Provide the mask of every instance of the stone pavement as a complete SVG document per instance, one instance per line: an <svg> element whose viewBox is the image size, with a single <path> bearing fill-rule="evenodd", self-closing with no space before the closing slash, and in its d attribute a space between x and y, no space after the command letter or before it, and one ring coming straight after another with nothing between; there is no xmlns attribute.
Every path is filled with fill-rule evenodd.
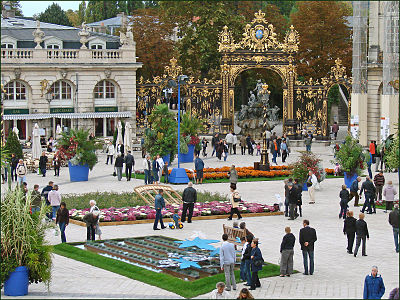
<svg viewBox="0 0 400 300"><path fill-rule="evenodd" d="M338 196L343 179L326 179L316 193L316 205L308 204L309 200L307 192L303 192L303 217L310 220L310 226L316 228L318 240L315 247L315 273L311 276L302 275L303 270L301 250L296 239L294 266L300 273L284 278L276 277L261 279L262 288L253 291L254 298L362 298L364 278L371 270L371 265L377 265L386 287L386 292L383 298L387 298L391 290L399 285L399 257L395 252L391 226L387 222L388 215L379 210L376 215L365 215L371 237L367 242L367 258L360 255L356 258L346 253L346 238L342 232L343 221L338 219L339 207L339 200ZM54 254L52 279L49 294L43 284L34 284L29 287L29 298L174 298L179 296L158 288ZM297 239L303 218L291 222L283 216L270 217L249 217L244 220L249 228L260 240L260 248L266 261L277 264L280 256L279 249L285 226L290 226ZM92 191L132 191L134 186L142 184L142 180L123 181L119 182L111 175L113 167L104 165L104 155L102 154L99 163L91 174L88 183L68 183L68 169L62 168L60 177L54 183L60 183L60 193L82 193ZM238 189L245 201L257 202L271 204L275 202L274 194L279 193L283 198L283 181L265 181L263 182L246 182L238 183ZM197 231L203 232L208 238L221 239L222 225L233 222L220 219L196 221L190 224L185 223L184 230L165 230L158 233L180 239L189 238ZM117 238L141 236L154 234L151 224L134 224L136 225L102 226L103 238ZM216 157L205 159L206 166L213 167L234 164L238 166L248 166L260 158L237 155L228 157L227 163L216 161ZM67 228L66 234L68 242L84 241L86 234L86 228L71 224ZM222 184L206 184L195 186L198 190L206 190L212 192L228 193L229 185ZM324 147L314 147L314 151L320 155L324 162L324 167L331 167L332 151ZM44 178L32 173L28 177L29 187L38 182L42 187L48 180L55 179L51 171L49 176ZM59 244L59 237L54 236L54 232L49 232L47 238L51 244ZM392 179L398 191L397 173L385 174L386 180ZM235 299L243 285L239 283L237 292L231 294ZM295 161L297 155L294 150L288 161ZM135 152L136 163L141 167L141 160ZM349 205L357 216L360 209ZM192 164L183 164L184 167L192 167ZM202 295L197 298L208 298L208 295ZM184 186L175 187L181 190Z"/></svg>

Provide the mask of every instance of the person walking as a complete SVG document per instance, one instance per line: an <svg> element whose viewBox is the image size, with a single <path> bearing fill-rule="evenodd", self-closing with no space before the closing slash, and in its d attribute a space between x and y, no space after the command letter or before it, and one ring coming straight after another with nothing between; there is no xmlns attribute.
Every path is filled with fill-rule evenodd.
<svg viewBox="0 0 400 300"><path fill-rule="evenodd" d="M127 180L128 181L132 180L131 179L132 173L132 168L133 168L135 163L133 155L132 156L130 149L129 151L128 149L127 154L124 159L125 165L125 172Z"/></svg>
<svg viewBox="0 0 400 300"><path fill-rule="evenodd" d="M276 140L277 142L278 149L277 150L277 156L280 157L281 157L281 148L282 140L280 136L278 136Z"/></svg>
<svg viewBox="0 0 400 300"><path fill-rule="evenodd" d="M357 221L353 216L353 211L347 211L347 216L344 221L343 233L347 236L347 242L348 240L347 247L347 253L352 254L353 254L353 247L356 231L356 221Z"/></svg>
<svg viewBox="0 0 400 300"><path fill-rule="evenodd" d="M220 264L221 270L223 270L225 274L225 279L227 287L226 288L227 291L230 291L232 285L233 290L236 290L236 283L234 271L234 268L236 260L236 252L235 247L232 243L228 242L228 236L225 232L222 236L222 242L223 240L220 250Z"/></svg>
<svg viewBox="0 0 400 300"><path fill-rule="evenodd" d="M233 150L233 154L236 155L236 149L238 141L237 135L233 132L232 134L233 136L233 141L232 146Z"/></svg>
<svg viewBox="0 0 400 300"><path fill-rule="evenodd" d="M203 137L202 142L202 147L203 157L206 157L207 155L206 151L207 153L207 150L208 142L205 137Z"/></svg>
<svg viewBox="0 0 400 300"><path fill-rule="evenodd" d="M397 193L396 189L393 187L392 182L393 181L388 181L388 183L383 192L383 194L385 198L385 203L386 205L384 213L385 212L386 213L389 209L389 211L392 210L394 199L394 198Z"/></svg>
<svg viewBox="0 0 400 300"><path fill-rule="evenodd" d="M394 238L395 248L396 253L399 253L399 206L397 203L394 208L394 210L389 213L389 224L392 226Z"/></svg>
<svg viewBox="0 0 400 300"><path fill-rule="evenodd" d="M298 197L297 190L293 188L293 183L289 182L288 185L288 193L289 211L289 220L293 220L297 218L298 216L296 210L298 199Z"/></svg>
<svg viewBox="0 0 400 300"><path fill-rule="evenodd" d="M282 163L285 163L287 157L288 149L286 142L285 138L284 140L283 138L281 145L280 144L280 148L282 151Z"/></svg>
<svg viewBox="0 0 400 300"><path fill-rule="evenodd" d="M55 176L59 177L61 164L60 157L56 155L54 155L53 159L54 175Z"/></svg>
<svg viewBox="0 0 400 300"><path fill-rule="evenodd" d="M239 194L236 190L236 185L232 184L230 186L231 196L230 194L231 207L230 216L229 214L228 220L232 220L233 214L236 213L238 217L238 220L242 219L242 217L238 209L239 205L239 203L241 200L241 198Z"/></svg>
<svg viewBox="0 0 400 300"><path fill-rule="evenodd" d="M21 186L24 181L26 184L26 180L27 168L23 160L21 159L19 159L19 161L16 167L17 180L17 184Z"/></svg>
<svg viewBox="0 0 400 300"><path fill-rule="evenodd" d="M94 210L94 211L90 213L90 212L86 214L83 218L83 220L86 224L87 230L87 241L95 241L95 234L96 228L98 221L98 217L100 213L100 210Z"/></svg>
<svg viewBox="0 0 400 300"><path fill-rule="evenodd" d="M343 217L343 219L345 219L348 206L349 198L349 190L348 192L347 187L344 183L344 185L342 185L342 189L339 194L340 200L340 208L339 219Z"/></svg>
<svg viewBox="0 0 400 300"><path fill-rule="evenodd" d="M246 138L246 144L248 149L248 153L249 155L253 155L253 151L254 152L251 140L252 140L250 134L248 134L248 136Z"/></svg>
<svg viewBox="0 0 400 300"><path fill-rule="evenodd" d="M271 144L271 149L270 149L272 156L273 154L272 162L276 164L277 165L278 165L276 160L278 151L278 145L276 140L275 138Z"/></svg>
<svg viewBox="0 0 400 300"><path fill-rule="evenodd" d="M212 155L213 157L214 153L217 153L217 149L219 145L220 140L219 135L217 132L213 137L211 141L212 146L213 148Z"/></svg>
<svg viewBox="0 0 400 300"><path fill-rule="evenodd" d="M198 156L196 154L194 164L195 164L196 178L196 182L197 184L201 183L202 185L203 181L203 177L204 163L202 159Z"/></svg>
<svg viewBox="0 0 400 300"><path fill-rule="evenodd" d="M16 171L19 160L13 152L11 155L10 163L11 167L11 181L17 181L17 175Z"/></svg>
<svg viewBox="0 0 400 300"><path fill-rule="evenodd" d="M223 153L222 154L224 158L224 161L226 161L229 153L229 149L227 144L225 140L221 143Z"/></svg>
<svg viewBox="0 0 400 300"><path fill-rule="evenodd" d="M66 243L66 239L65 232L66 226L68 226L69 222L69 211L66 207L66 203L65 202L61 202L60 204L60 208L57 211L56 220L56 224L58 224L60 229L61 237L61 241L62 243Z"/></svg>
<svg viewBox="0 0 400 300"><path fill-rule="evenodd" d="M45 201L47 206L50 206L50 203L48 199L48 193L53 189L53 185L54 185L53 181L49 181L48 185L42 189L41 196L44 197ZM52 218L52 212L50 212L45 215L48 217L49 220L53 219Z"/></svg>
<svg viewBox="0 0 400 300"><path fill-rule="evenodd" d="M48 193L48 201L49 201L52 208L52 219L55 220L56 218L56 214L58 210L60 207L62 197L58 190L60 190L59 189L58 185L54 185L53 189Z"/></svg>
<svg viewBox="0 0 400 300"><path fill-rule="evenodd" d="M294 253L295 237L291 232L291 228L289 227L285 227L285 233L286 233L282 240L280 248L281 257L280 268L280 277L288 276L289 278L293 271L293 259Z"/></svg>
<svg viewBox="0 0 400 300"><path fill-rule="evenodd" d="M35 183L34 188L31 193L31 206L32 214L36 212L40 212L42 203L42 199L41 195L39 191L39 185Z"/></svg>
<svg viewBox="0 0 400 300"><path fill-rule="evenodd" d="M157 160L157 156L154 156L152 163L152 170L153 182L156 184L160 183L159 182L158 174L159 172L160 167Z"/></svg>
<svg viewBox="0 0 400 300"><path fill-rule="evenodd" d="M238 181L238 175L236 170L235 165L233 165L230 167L230 171L228 172L229 180L230 184L234 184L236 185Z"/></svg>
<svg viewBox="0 0 400 300"><path fill-rule="evenodd" d="M381 202L382 198L382 194L383 188L385 184L385 178L383 174L383 173L382 169L378 174L375 175L374 180L374 184L376 189L376 193L375 198L377 200L379 199Z"/></svg>
<svg viewBox="0 0 400 300"><path fill-rule="evenodd" d="M337 139L337 135L339 130L339 126L337 122L333 122L335 123L332 125L332 132L335 140Z"/></svg>
<svg viewBox="0 0 400 300"><path fill-rule="evenodd" d="M46 169L48 161L48 159L44 151L43 150L42 154L39 159L39 168L42 174L42 177L45 177L46 175Z"/></svg>
<svg viewBox="0 0 400 300"><path fill-rule="evenodd" d="M363 183L360 190L360 195L361 197L363 190L364 192L365 200L361 212L364 213L366 206L368 210L367 214L372 214L373 212L371 206L372 205L374 209L374 213L376 213L374 198L376 193L376 190L374 185L370 179L371 178L367 176L365 181Z"/></svg>
<svg viewBox="0 0 400 300"><path fill-rule="evenodd" d="M115 152L115 148L112 142L110 140L109 142L106 149L107 157L106 164L108 165L109 160L110 162L111 166L113 163L113 159Z"/></svg>
<svg viewBox="0 0 400 300"><path fill-rule="evenodd" d="M369 151L372 156L372 163L373 163L377 162L375 160L376 150L376 146L374 142L375 141L371 141L369 145ZM371 177L372 179L372 176Z"/></svg>
<svg viewBox="0 0 400 300"><path fill-rule="evenodd" d="M162 173L164 165L165 164L163 158L159 155L157 155L157 162L159 167L158 174L158 181L161 182ZM199 156L199 153L195 154L198 156Z"/></svg>
<svg viewBox="0 0 400 300"><path fill-rule="evenodd" d="M366 239L369 239L369 235L367 223L364 221L364 217L365 217L364 213L359 213L359 218L356 222L356 246L354 252L354 257L358 256L357 255L358 251L362 240L362 256L367 256L366 251Z"/></svg>
<svg viewBox="0 0 400 300"><path fill-rule="evenodd" d="M252 249L251 254L251 270L252 274L251 287L249 290L254 290L258 287L262 287L258 276L258 272L262 270L262 268L264 261L262 254L259 248L258 247L258 243L259 243L258 239L253 239L252 243L251 244Z"/></svg>
<svg viewBox="0 0 400 300"><path fill-rule="evenodd" d="M120 140L118 145L116 145L116 151L117 155L119 152L123 158L124 156L124 146L122 141Z"/></svg>
<svg viewBox="0 0 400 300"><path fill-rule="evenodd" d="M305 142L306 150L307 152L311 152L312 138L312 137L310 130L305 138Z"/></svg>
<svg viewBox="0 0 400 300"><path fill-rule="evenodd" d="M243 247L242 252L242 257L241 270L242 268L242 262L243 264L243 272L241 272L243 281L246 281L246 286L251 286L251 253L252 249L251 245L253 238L253 234L249 234L245 236L245 240L246 242Z"/></svg>
<svg viewBox="0 0 400 300"><path fill-rule="evenodd" d="M244 155L245 155L246 151L246 139L245 135L241 135L240 140L241 154Z"/></svg>
<svg viewBox="0 0 400 300"><path fill-rule="evenodd" d="M298 207L300 217L302 217L302 186L299 181L299 179L295 179L294 182L294 186L292 187L296 190L297 198L297 203L296 212L297 214L297 209Z"/></svg>
<svg viewBox="0 0 400 300"><path fill-rule="evenodd" d="M225 139L228 147L229 153L231 155L232 155L233 145L233 135L231 131L226 135Z"/></svg>
<svg viewBox="0 0 400 300"><path fill-rule="evenodd" d="M299 243L300 243L303 256L304 271L303 275L313 275L314 271L314 244L317 240L316 230L315 229L310 227L309 224L309 220L304 219L306 220L303 220L303 227L300 231L299 238ZM310 266L308 269L308 257L310 261Z"/></svg>
<svg viewBox="0 0 400 300"><path fill-rule="evenodd" d="M144 179L145 185L149 184L151 183L150 179L151 175L150 176L151 169L151 165L150 156L148 155L147 154L143 161L143 166L145 178Z"/></svg>
<svg viewBox="0 0 400 300"><path fill-rule="evenodd" d="M361 180L361 178L359 175L356 180L353 181L350 187L350 192L349 201L351 201L353 197L355 198L354 207L356 207L358 206L360 197L358 193L359 188L358 184Z"/></svg>
<svg viewBox="0 0 400 300"><path fill-rule="evenodd" d="M369 151L371 150L368 150L369 154L369 160L367 162L367 166L368 174L371 179L373 178L371 169L373 162L373 154Z"/></svg>
<svg viewBox="0 0 400 300"><path fill-rule="evenodd" d="M366 276L364 283L363 299L381 299L385 292L385 286L382 278L380 274L378 274L378 267L376 266L372 266L371 274Z"/></svg>
<svg viewBox="0 0 400 300"><path fill-rule="evenodd" d="M122 177L122 173L124 161L124 159L121 153L118 153L116 158L115 161L115 169L116 167L118 181L121 181Z"/></svg>
<svg viewBox="0 0 400 300"><path fill-rule="evenodd" d="M188 185L183 192L182 197L183 204L181 220L183 222L187 221L186 220L186 215L188 210L189 210L188 219L188 223L192 223L192 218L194 207L194 205L197 200L197 191L193 188L193 184L190 180L188 184Z"/></svg>
<svg viewBox="0 0 400 300"><path fill-rule="evenodd" d="M209 298L210 299L231 299L230 295L229 294L225 289L226 285L222 282L218 282L216 285L216 289L211 292Z"/></svg>
<svg viewBox="0 0 400 300"><path fill-rule="evenodd" d="M158 227L157 229L158 223L159 221L162 229L165 229L166 227L163 222L162 217L162 209L165 208L165 201L163 197L163 191L164 190L160 189L158 194L155 197L155 206L156 214L153 226L153 230L160 230Z"/></svg>
<svg viewBox="0 0 400 300"><path fill-rule="evenodd" d="M314 173L310 170L308 174L308 178L306 182L307 188L308 186L308 191L310 199L309 205L310 204L314 204L315 202L315 189L318 183L318 181Z"/></svg>

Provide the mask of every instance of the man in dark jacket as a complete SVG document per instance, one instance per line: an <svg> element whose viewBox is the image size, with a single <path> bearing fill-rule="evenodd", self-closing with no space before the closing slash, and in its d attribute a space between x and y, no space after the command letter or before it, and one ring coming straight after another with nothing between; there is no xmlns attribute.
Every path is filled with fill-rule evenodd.
<svg viewBox="0 0 400 300"><path fill-rule="evenodd" d="M290 181L288 184L288 193L289 211L289 220L293 220L298 217L298 215L296 211L295 212L297 205L297 199L298 197L297 192L295 188L293 188L293 185Z"/></svg>
<svg viewBox="0 0 400 300"><path fill-rule="evenodd" d="M280 248L281 257L280 272L280 276L282 277L286 276L290 277L293 271L293 260L295 240L295 236L291 233L291 228L286 226L285 230L286 234L283 238Z"/></svg>
<svg viewBox="0 0 400 300"><path fill-rule="evenodd" d="M397 203L394 207L394 210L391 211L389 215L389 224L392 225L394 238L396 252L399 253L399 245L398 241L399 237L399 206Z"/></svg>
<svg viewBox="0 0 400 300"><path fill-rule="evenodd" d="M191 223L192 216L193 214L194 204L197 200L197 194L196 190L192 187L192 182L189 181L188 186L184 191L182 196L183 204L181 221L184 222L186 221L186 216L188 208L189 210L188 219L188 223Z"/></svg>
<svg viewBox="0 0 400 300"><path fill-rule="evenodd" d="M220 140L219 135L217 132L213 137L211 141L212 147L213 147L212 156L213 156L217 149L217 145L218 147Z"/></svg>
<svg viewBox="0 0 400 300"><path fill-rule="evenodd" d="M46 156L44 151L43 150L42 154L39 159L39 167L43 177L45 177L46 173L46 168L48 160L47 156Z"/></svg>
<svg viewBox="0 0 400 300"><path fill-rule="evenodd" d="M44 188L42 189L41 196L44 197L47 206L50 206L50 202L48 200L48 194L53 188L54 183L51 181L49 181L48 185ZM51 221L52 217L52 212L48 212L50 213L46 213L46 215Z"/></svg>
<svg viewBox="0 0 400 300"><path fill-rule="evenodd" d="M253 155L253 147L251 141L251 137L249 133L248 136L246 138L246 142L248 150L248 154L251 155Z"/></svg>
<svg viewBox="0 0 400 300"><path fill-rule="evenodd" d="M124 159L120 152L119 154L118 152L117 157L115 160L115 168L117 173L118 181L121 181L122 177L122 168L123 170Z"/></svg>
<svg viewBox="0 0 400 300"><path fill-rule="evenodd" d="M297 215L297 207L299 210L299 214L301 218L302 216L302 186L299 181L299 179L295 179L294 182L295 183L293 188L295 189L297 196L297 200L296 213Z"/></svg>
<svg viewBox="0 0 400 300"><path fill-rule="evenodd" d="M358 194L358 190L359 190L358 184L361 180L361 177L357 177L357 179L353 181L350 187L350 194L349 201L351 201L354 196L355 199L354 206L358 206L359 198L360 198Z"/></svg>
<svg viewBox="0 0 400 300"><path fill-rule="evenodd" d="M357 221L353 216L353 211L348 211L347 213L347 217L344 221L344 225L343 232L347 237L348 243L347 249L347 253L352 254L354 253L352 251L355 237L356 229L356 221Z"/></svg>
<svg viewBox="0 0 400 300"><path fill-rule="evenodd" d="M385 287L381 275L378 275L378 267L373 265L372 269L371 274L366 276L365 280L364 285L363 299L381 299L385 292Z"/></svg>
<svg viewBox="0 0 400 300"><path fill-rule="evenodd" d="M314 244L317 240L316 230L313 228L309 227L309 220L304 219L306 220L303 220L303 227L305 228L300 229L299 240L299 241L301 245L301 249L303 253L303 257L304 271L303 275L313 275L314 271ZM310 268L308 268L308 256L310 260Z"/></svg>
<svg viewBox="0 0 400 300"><path fill-rule="evenodd" d="M158 221L160 221L161 229L167 228L164 226L162 218L162 214L161 212L164 207L165 209L165 202L163 196L163 191L164 190L160 189L158 194L155 197L155 207L156 213L155 220L153 225L153 229L156 230L160 230L158 227L157 229Z"/></svg>
<svg viewBox="0 0 400 300"><path fill-rule="evenodd" d="M39 185L35 183L33 191L31 193L31 205L32 213L39 212L40 212L41 207L42 203L42 199L41 195L39 191Z"/></svg>
<svg viewBox="0 0 400 300"><path fill-rule="evenodd" d="M354 257L356 257L360 246L362 240L362 256L367 256L366 253L366 239L369 239L369 234L367 224L364 220L365 215L361 212L359 215L359 220L356 221L356 246L354 252Z"/></svg>
<svg viewBox="0 0 400 300"><path fill-rule="evenodd" d="M86 214L83 218L83 220L86 224L87 228L87 240L90 241L90 240L95 241L95 230L97 225L98 219L100 212L99 210L95 210L91 213Z"/></svg>
<svg viewBox="0 0 400 300"><path fill-rule="evenodd" d="M251 286L251 266L250 268L251 260L251 253L252 249L251 244L252 244L253 236L254 235L250 234L246 236L246 241L247 245L244 252L243 253L242 259L244 262L244 270L243 270L245 277L247 281L247 286Z"/></svg>
<svg viewBox="0 0 400 300"><path fill-rule="evenodd" d="M19 160L13 152L11 155L11 159L10 163L11 167L11 180L14 181L14 180L17 181L16 167L17 167Z"/></svg>
<svg viewBox="0 0 400 300"><path fill-rule="evenodd" d="M371 180L369 176L367 176L365 181L363 183L360 190L360 196L361 196L363 191L364 191L365 199L363 207L361 211L363 214L364 212L366 207L368 207L368 214L373 214L371 206L371 203L374 209L374 213L376 213L375 204L374 199L376 191L375 187Z"/></svg>
<svg viewBox="0 0 400 300"><path fill-rule="evenodd" d="M379 173L375 175L374 180L374 182L376 190L376 195L375 197L378 201L378 194L379 196L379 200L382 200L382 193L383 187L385 184L385 178L383 174L383 171L379 171Z"/></svg>
<svg viewBox="0 0 400 300"><path fill-rule="evenodd" d="M340 199L340 207L339 220L342 216L344 220L345 219L348 206L349 198L349 193L347 189L346 185L342 185L342 190L341 190L339 195Z"/></svg>
<svg viewBox="0 0 400 300"><path fill-rule="evenodd" d="M133 168L135 163L134 158L131 153L131 151L128 151L128 152L124 159L125 164L125 168L126 172L125 172L127 180L128 181L132 180L131 179L132 172L132 168Z"/></svg>
<svg viewBox="0 0 400 300"><path fill-rule="evenodd" d="M195 161L194 161L196 173L196 183L198 184L203 182L203 175L204 163L202 159L197 155L195 155Z"/></svg>

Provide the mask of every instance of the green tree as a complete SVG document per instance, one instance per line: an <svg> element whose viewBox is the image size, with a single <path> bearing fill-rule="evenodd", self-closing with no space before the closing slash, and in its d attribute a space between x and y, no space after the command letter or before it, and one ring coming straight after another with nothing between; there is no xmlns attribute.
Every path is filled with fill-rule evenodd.
<svg viewBox="0 0 400 300"><path fill-rule="evenodd" d="M86 12L86 22L90 23L99 21L107 19L114 17L118 14L118 1L96 1L92 0L94 1L88 1Z"/></svg>
<svg viewBox="0 0 400 300"><path fill-rule="evenodd" d="M73 27L79 27L82 23L79 22L79 20L78 11L75 11L71 9L69 9L65 12L67 16L69 21Z"/></svg>
<svg viewBox="0 0 400 300"><path fill-rule="evenodd" d="M267 6L268 5L273 5L279 8L280 13L284 16L287 17L289 17L294 5L295 5L295 1L284 1L278 0L280 1L263 1L263 7Z"/></svg>
<svg viewBox="0 0 400 300"><path fill-rule="evenodd" d="M61 8L58 4L54 3L53 3L43 12L38 15L38 20L42 22L50 23L55 24L68 26L72 26L65 11L61 9Z"/></svg>
<svg viewBox="0 0 400 300"><path fill-rule="evenodd" d="M8 136L5 147L6 151L11 155L11 154L15 154L18 159L23 159L23 154L22 147L16 134L11 130Z"/></svg>
<svg viewBox="0 0 400 300"><path fill-rule="evenodd" d="M11 8L15 10L15 15L18 16L23 16L21 6L20 1L7 1L10 2ZM1 7L3 11L3 2L5 1L1 1Z"/></svg>

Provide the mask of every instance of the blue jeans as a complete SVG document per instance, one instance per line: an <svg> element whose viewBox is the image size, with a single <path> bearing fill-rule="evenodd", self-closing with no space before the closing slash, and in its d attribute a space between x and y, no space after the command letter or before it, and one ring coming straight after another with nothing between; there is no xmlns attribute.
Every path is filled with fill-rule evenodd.
<svg viewBox="0 0 400 300"><path fill-rule="evenodd" d="M249 259L247 260L245 260L245 267L244 265L245 272L244 270L245 274L245 278L247 279L247 285L251 286L251 282L252 276L250 268L250 264L251 260Z"/></svg>
<svg viewBox="0 0 400 300"><path fill-rule="evenodd" d="M314 251L306 250L302 250L303 255L304 273L312 275L314 272ZM308 267L308 256L310 260L310 270Z"/></svg>
<svg viewBox="0 0 400 300"><path fill-rule="evenodd" d="M399 251L399 245L398 241L399 237L399 228L394 228L393 226L393 230L394 240L397 254Z"/></svg>
<svg viewBox="0 0 400 300"><path fill-rule="evenodd" d="M276 163L277 154L276 150L273 154L272 162L275 163Z"/></svg>
<svg viewBox="0 0 400 300"><path fill-rule="evenodd" d="M154 231L157 227L159 220L160 222L160 224L163 229L165 227L163 223L161 209L156 209L156 213L155 220L153 226Z"/></svg>
<svg viewBox="0 0 400 300"><path fill-rule="evenodd" d="M225 162L228 156L228 152L225 152L224 160Z"/></svg>
<svg viewBox="0 0 400 300"><path fill-rule="evenodd" d="M311 145L306 145L306 150L307 152L311 152Z"/></svg>
<svg viewBox="0 0 400 300"><path fill-rule="evenodd" d="M346 214L348 206L347 205L345 206L341 206L340 212L339 214L339 218L342 218L342 216L344 220L346 218Z"/></svg>
<svg viewBox="0 0 400 300"><path fill-rule="evenodd" d="M245 262L242 258L240 266L240 278L243 282L244 281L246 280L245 269Z"/></svg>
<svg viewBox="0 0 400 300"><path fill-rule="evenodd" d="M145 180L144 178L145 184L149 184L150 182L150 171L148 170L144 170Z"/></svg>
<svg viewBox="0 0 400 300"><path fill-rule="evenodd" d="M212 154L212 157L216 151L216 146L214 144Z"/></svg>
<svg viewBox="0 0 400 300"><path fill-rule="evenodd" d="M368 173L371 180L373 179L373 177L371 169L371 165L369 165L368 168Z"/></svg>
<svg viewBox="0 0 400 300"><path fill-rule="evenodd" d="M55 219L56 218L56 214L58 210L60 207L61 206L52 206L52 219Z"/></svg>
<svg viewBox="0 0 400 300"><path fill-rule="evenodd" d="M38 207L32 207L32 214L38 212L40 212L40 209L42 208Z"/></svg>
<svg viewBox="0 0 400 300"><path fill-rule="evenodd" d="M364 213L366 206L367 208L368 213L372 213L371 202L372 201L374 201L373 197L374 196L368 193L365 193L365 199L364 204L362 208L361 212Z"/></svg>
<svg viewBox="0 0 400 300"><path fill-rule="evenodd" d="M66 223L62 222L64 223L59 223L59 225L61 236L61 241L62 243L66 243L66 239L65 232Z"/></svg>
<svg viewBox="0 0 400 300"><path fill-rule="evenodd" d="M22 185L24 183L22 182L26 182L26 176L20 177L18 175L17 179L17 183L18 185Z"/></svg>
<svg viewBox="0 0 400 300"><path fill-rule="evenodd" d="M43 176L47 175L46 174L46 168L40 168L40 170Z"/></svg>

